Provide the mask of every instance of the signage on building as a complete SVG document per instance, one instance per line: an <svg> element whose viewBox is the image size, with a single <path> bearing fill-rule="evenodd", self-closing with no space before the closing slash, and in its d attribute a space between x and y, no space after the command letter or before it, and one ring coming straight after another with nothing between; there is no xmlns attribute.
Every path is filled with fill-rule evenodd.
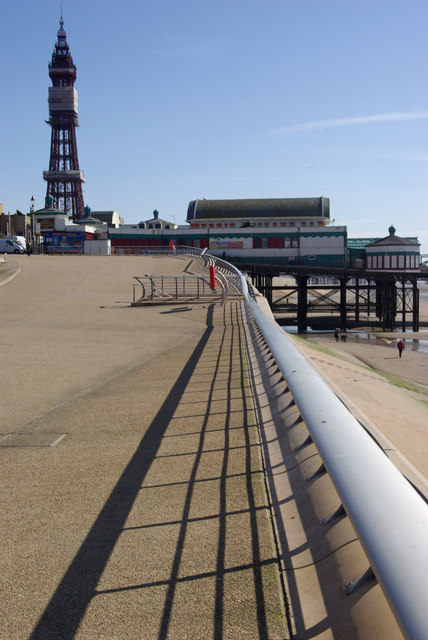
<svg viewBox="0 0 428 640"><path fill-rule="evenodd" d="M84 233L82 232L65 233L53 232L48 232L44 234L45 240L45 246L48 252L50 250L60 252L67 252L84 251Z"/></svg>
<svg viewBox="0 0 428 640"><path fill-rule="evenodd" d="M53 218L48 218L44 219L40 219L38 220L38 224L41 232L42 231L54 230L54 222Z"/></svg>
<svg viewBox="0 0 428 640"><path fill-rule="evenodd" d="M209 248L212 249L226 250L227 249L243 249L244 245L243 241L234 241L215 239L210 239L209 244Z"/></svg>

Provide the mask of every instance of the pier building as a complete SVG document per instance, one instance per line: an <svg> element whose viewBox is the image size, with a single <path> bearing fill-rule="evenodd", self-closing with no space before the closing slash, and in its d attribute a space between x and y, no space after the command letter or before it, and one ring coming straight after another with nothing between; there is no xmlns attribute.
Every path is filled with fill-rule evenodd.
<svg viewBox="0 0 428 640"><path fill-rule="evenodd" d="M365 249L366 253L366 269L369 271L386 272L414 272L420 270L420 244L416 241L405 238L398 237L395 233L396 229L391 225L388 230L390 234L384 238L375 241L367 245Z"/></svg>
<svg viewBox="0 0 428 640"><path fill-rule="evenodd" d="M157 221L149 221L144 225L126 225L109 231L113 250L120 253L124 249L135 252L157 246L168 247L171 240L174 244L203 249L207 248L214 255L231 259L238 264L247 262L276 264L341 267L345 265L347 232L346 227L330 225L329 199L324 197L317 198L209 200L194 200L189 203L187 214L187 225L175 225L149 224Z"/></svg>

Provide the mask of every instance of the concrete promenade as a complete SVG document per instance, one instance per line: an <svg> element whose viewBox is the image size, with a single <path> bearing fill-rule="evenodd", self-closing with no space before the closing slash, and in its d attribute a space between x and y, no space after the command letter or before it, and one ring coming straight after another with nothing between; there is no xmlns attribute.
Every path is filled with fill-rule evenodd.
<svg viewBox="0 0 428 640"><path fill-rule="evenodd" d="M130 308L132 276L161 272L180 272L189 259L146 257L14 256L10 259L20 268L13 279L0 287L1 347L1 382L0 443L2 496L0 570L0 640L44 639L119 640L286 638L288 634L275 545L266 490L247 359L245 324L239 299L227 303L143 308Z"/></svg>
<svg viewBox="0 0 428 640"><path fill-rule="evenodd" d="M322 461L277 366L259 333L252 328L240 299L131 307L133 275L191 272L198 267L191 257L121 256L11 256L11 270L0 263L1 372L0 449L1 465L0 640L165 640L282 639L316 640L398 639L402 637L378 584L370 583L347 598L342 587L366 571L368 562L348 517L324 525L322 520L336 511L339 499L329 477L318 473ZM354 344L318 344L292 337L298 347L403 472L427 496L428 485L426 354L407 352L401 360L392 348ZM405 385L385 379L377 370L403 377Z"/></svg>

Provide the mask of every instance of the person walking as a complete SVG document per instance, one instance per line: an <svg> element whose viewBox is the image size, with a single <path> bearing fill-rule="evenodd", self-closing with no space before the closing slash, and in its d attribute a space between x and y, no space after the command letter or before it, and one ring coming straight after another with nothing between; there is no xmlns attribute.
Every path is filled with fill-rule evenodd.
<svg viewBox="0 0 428 640"><path fill-rule="evenodd" d="M399 352L399 355L400 359L402 357L402 353L405 348L405 345L403 340L401 339L399 339L397 343L397 348Z"/></svg>

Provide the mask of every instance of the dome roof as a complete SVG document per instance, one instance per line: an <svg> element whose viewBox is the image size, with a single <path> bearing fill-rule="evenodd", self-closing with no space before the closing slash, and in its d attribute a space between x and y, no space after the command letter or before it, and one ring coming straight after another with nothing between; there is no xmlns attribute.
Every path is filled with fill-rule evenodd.
<svg viewBox="0 0 428 640"><path fill-rule="evenodd" d="M420 243L404 238L402 238L394 234L396 230L392 224L388 229L389 235L381 239L375 241L367 245L367 247L386 246L405 246L403 245L412 246L420 246Z"/></svg>

